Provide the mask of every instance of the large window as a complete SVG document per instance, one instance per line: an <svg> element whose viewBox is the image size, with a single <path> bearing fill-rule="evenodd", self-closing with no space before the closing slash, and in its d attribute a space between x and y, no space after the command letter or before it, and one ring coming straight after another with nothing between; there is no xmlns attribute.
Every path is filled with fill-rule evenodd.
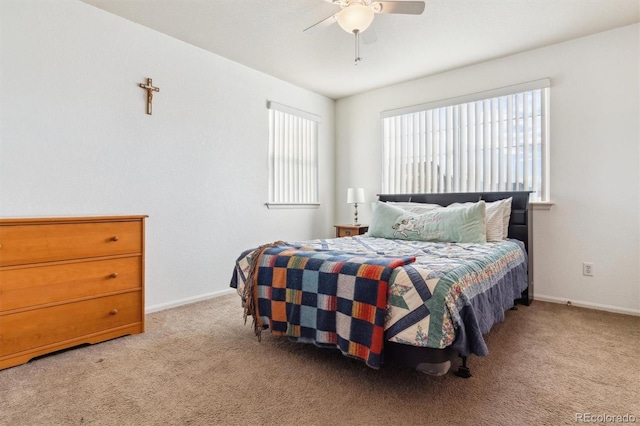
<svg viewBox="0 0 640 426"><path fill-rule="evenodd" d="M545 79L478 94L391 111L382 113L383 151L383 193L426 193L506 191L533 190L532 201L549 201L548 164L548 128L549 80Z"/></svg>
<svg viewBox="0 0 640 426"><path fill-rule="evenodd" d="M275 207L315 207L319 206L318 187L318 157L317 150L319 116L273 102L268 102L269 118L269 200L267 204L270 208Z"/></svg>

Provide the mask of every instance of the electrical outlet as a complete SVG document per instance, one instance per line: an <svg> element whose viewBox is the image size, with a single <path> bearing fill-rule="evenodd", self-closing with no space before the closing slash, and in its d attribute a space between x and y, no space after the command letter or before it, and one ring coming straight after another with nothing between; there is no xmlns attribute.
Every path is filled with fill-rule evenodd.
<svg viewBox="0 0 640 426"><path fill-rule="evenodd" d="M587 262L583 262L583 275L586 276L594 276L593 269L593 263Z"/></svg>

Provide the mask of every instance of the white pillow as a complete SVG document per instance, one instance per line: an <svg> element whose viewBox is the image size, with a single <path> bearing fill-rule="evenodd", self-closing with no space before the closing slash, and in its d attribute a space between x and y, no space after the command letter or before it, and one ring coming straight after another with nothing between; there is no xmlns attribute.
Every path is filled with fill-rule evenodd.
<svg viewBox="0 0 640 426"><path fill-rule="evenodd" d="M406 211L418 214L421 214L441 208L445 208L442 206L437 204L433 204L412 202L387 202L387 204L393 205L401 208Z"/></svg>
<svg viewBox="0 0 640 426"><path fill-rule="evenodd" d="M486 203L486 238L487 242L495 242L504 240L507 236L504 232L504 212L505 200L498 200L500 201ZM476 204L474 203L454 203L446 207L455 207L465 205ZM510 213L510 207L511 199L509 199L509 215ZM507 227L508 225L508 219L507 217Z"/></svg>
<svg viewBox="0 0 640 426"><path fill-rule="evenodd" d="M507 239L508 233L508 227L510 219L512 203L512 196L510 198L487 203L487 211L491 205L495 205L499 206L502 210L503 216L503 239Z"/></svg>
<svg viewBox="0 0 640 426"><path fill-rule="evenodd" d="M502 204L498 202L490 202L486 204L486 217L487 237L487 241L502 241L505 237L503 229L504 211Z"/></svg>

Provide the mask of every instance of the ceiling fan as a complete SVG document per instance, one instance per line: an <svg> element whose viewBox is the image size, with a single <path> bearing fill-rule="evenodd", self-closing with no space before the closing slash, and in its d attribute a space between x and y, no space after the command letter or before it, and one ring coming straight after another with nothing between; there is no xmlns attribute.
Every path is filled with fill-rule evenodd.
<svg viewBox="0 0 640 426"><path fill-rule="evenodd" d="M355 35L356 41L356 48L355 63L357 64L361 59L359 56L359 35L370 26L376 13L389 14L407 14L418 15L422 14L425 8L425 1L384 1L362 0L324 0L340 6L341 10L337 13L305 29L304 32L309 31L313 31L330 26L336 22L347 32Z"/></svg>

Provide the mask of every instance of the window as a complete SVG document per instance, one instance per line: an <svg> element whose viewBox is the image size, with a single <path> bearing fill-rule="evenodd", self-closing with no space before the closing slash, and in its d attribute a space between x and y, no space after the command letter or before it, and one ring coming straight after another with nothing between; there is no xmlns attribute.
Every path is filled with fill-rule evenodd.
<svg viewBox="0 0 640 426"><path fill-rule="evenodd" d="M411 107L382 113L383 151L383 173L382 192L387 193L426 193L507 191L532 190L532 201L549 201L548 180L548 142L549 80L545 79L519 85L468 96Z"/></svg>
<svg viewBox="0 0 640 426"><path fill-rule="evenodd" d="M269 110L269 198L268 207L319 207L318 186L318 156L317 152L318 126L321 118L316 115L301 111L273 102L268 102L267 106Z"/></svg>

